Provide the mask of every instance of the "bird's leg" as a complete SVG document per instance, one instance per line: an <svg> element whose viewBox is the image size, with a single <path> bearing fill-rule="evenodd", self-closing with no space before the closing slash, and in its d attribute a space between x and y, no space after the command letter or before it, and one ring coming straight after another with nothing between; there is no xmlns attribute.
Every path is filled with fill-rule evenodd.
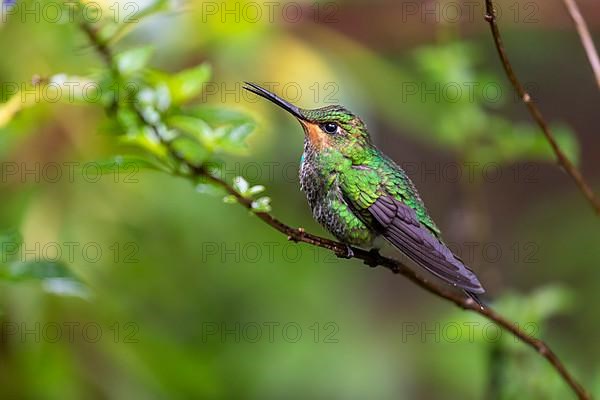
<svg viewBox="0 0 600 400"><path fill-rule="evenodd" d="M379 265L377 261L381 256L378 248L372 248L372 249L368 251L371 256L368 260L364 260L364 264L370 266L368 267L374 268L378 266Z"/></svg>
<svg viewBox="0 0 600 400"><path fill-rule="evenodd" d="M336 255L340 258L350 259L354 257L354 253L350 245L345 244L346 248L345 249L345 253L340 252L336 252Z"/></svg>

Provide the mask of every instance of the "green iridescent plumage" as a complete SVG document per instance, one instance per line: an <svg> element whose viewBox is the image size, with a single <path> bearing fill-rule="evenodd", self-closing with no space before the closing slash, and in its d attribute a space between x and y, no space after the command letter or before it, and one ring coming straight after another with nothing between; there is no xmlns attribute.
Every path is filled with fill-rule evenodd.
<svg viewBox="0 0 600 400"><path fill-rule="evenodd" d="M474 298L484 290L474 273L448 249L441 239L440 231L429 215L415 187L404 171L394 162L373 145L364 122L360 118L341 106L331 106L310 110L301 109L254 84L248 84L247 89L275 103L295 116L303 126L305 133L304 150L301 161L300 174L301 189L305 192L315 219L337 238L346 244L367 247L371 247L374 239L380 235L418 264L447 282L463 289Z"/></svg>

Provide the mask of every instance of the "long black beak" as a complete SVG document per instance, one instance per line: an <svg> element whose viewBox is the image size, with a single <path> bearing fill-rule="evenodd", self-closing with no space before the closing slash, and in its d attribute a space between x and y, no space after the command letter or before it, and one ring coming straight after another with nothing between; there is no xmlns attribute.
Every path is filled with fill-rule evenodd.
<svg viewBox="0 0 600 400"><path fill-rule="evenodd" d="M253 83L249 82L244 83L249 86L244 86L243 88L253 93L270 101L279 106L285 110L289 112L297 118L301 120L305 120L306 119L299 108L284 100L276 95L257 85Z"/></svg>

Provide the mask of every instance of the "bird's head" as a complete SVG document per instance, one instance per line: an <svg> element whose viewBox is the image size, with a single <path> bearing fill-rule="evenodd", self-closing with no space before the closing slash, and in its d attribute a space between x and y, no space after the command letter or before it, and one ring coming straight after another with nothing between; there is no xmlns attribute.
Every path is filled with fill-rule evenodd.
<svg viewBox="0 0 600 400"><path fill-rule="evenodd" d="M363 121L349 110L339 105L331 105L315 109L302 109L286 101L269 91L253 83L246 82L245 89L274 103L296 117L304 129L306 141L317 151L322 151L328 149L335 149L345 154L355 153L360 149L370 147L371 143L367 129Z"/></svg>

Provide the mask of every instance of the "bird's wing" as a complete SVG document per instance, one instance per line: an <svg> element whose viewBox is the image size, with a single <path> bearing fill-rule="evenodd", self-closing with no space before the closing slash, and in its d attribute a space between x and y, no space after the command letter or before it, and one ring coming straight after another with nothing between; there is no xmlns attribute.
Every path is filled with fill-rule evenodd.
<svg viewBox="0 0 600 400"><path fill-rule="evenodd" d="M389 179L390 169L383 174L375 168L355 167L340 176L339 183L345 202L365 221L374 225L376 230L393 245L416 263L435 275L449 283L472 293L481 293L485 291L474 273L458 259L438 237L439 231L427 214L410 180ZM399 200L405 197L414 203L414 208ZM422 212L417 213L415 208Z"/></svg>
<svg viewBox="0 0 600 400"><path fill-rule="evenodd" d="M387 195L382 195L367 210L381 227L381 234L391 243L405 254L412 260L433 274L453 285L473 293L484 293L485 291L474 273L457 258L453 254L446 245L434 236L429 229L422 225L413 209L394 197Z"/></svg>

